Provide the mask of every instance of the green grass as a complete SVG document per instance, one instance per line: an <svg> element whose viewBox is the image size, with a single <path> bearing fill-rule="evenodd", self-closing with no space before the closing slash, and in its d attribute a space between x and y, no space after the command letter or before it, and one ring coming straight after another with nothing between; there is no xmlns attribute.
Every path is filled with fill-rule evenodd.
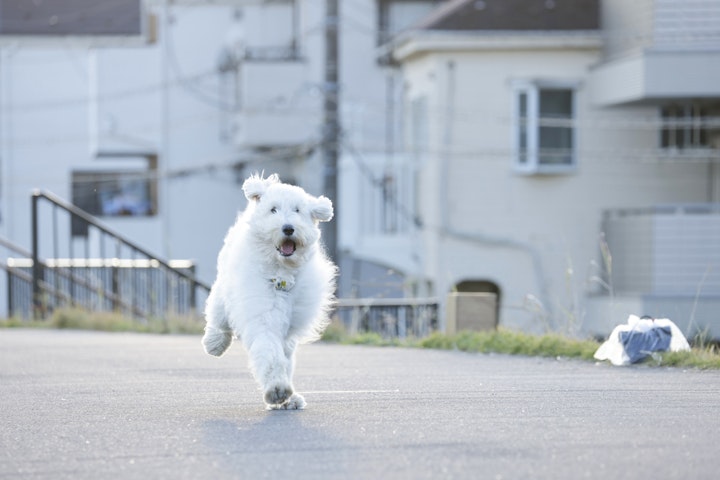
<svg viewBox="0 0 720 480"><path fill-rule="evenodd" d="M529 356L574 358L594 362L593 354L599 346L598 341L574 339L557 334L533 335L502 328L492 331L476 332L464 331L452 336L436 332L425 338L397 339L387 339L376 333L367 332L349 336L341 324L332 322L323 335L322 340L328 342L357 345L389 346L452 350L482 353L497 353ZM120 332L199 334L203 332L204 323L200 317L172 315L141 321L131 319L118 313L106 312L89 312L79 309L57 309L49 319L40 321L25 321L15 318L0 320L0 328L41 328L74 329ZM659 352L645 361L645 365L683 368L720 369L720 352L716 346L703 344L687 352Z"/></svg>
<svg viewBox="0 0 720 480"><path fill-rule="evenodd" d="M716 347L693 347L691 351L677 352L663 352L655 354L656 359L648 358L644 363L671 367L709 369L720 369L720 353Z"/></svg>
<svg viewBox="0 0 720 480"><path fill-rule="evenodd" d="M0 320L0 327L13 328L45 328L91 330L117 332L133 332L167 334L173 333L184 334L198 334L203 332L204 323L199 317L190 315L180 315L170 314L166 316L152 318L145 321L140 321L130 318L119 313L109 312L89 312L81 309L67 308L56 310L51 317L45 320L24 321L16 318Z"/></svg>
<svg viewBox="0 0 720 480"><path fill-rule="evenodd" d="M493 353L558 358L573 358L588 361L595 361L593 355L601 343L594 340L575 339L557 334L533 335L502 328L492 331L475 332L465 331L452 336L436 332L423 339L389 340L375 333L363 333L355 335L347 335L341 327L333 323L323 337L324 341L346 344L356 344L380 346L393 346L449 350L482 353ZM720 352L713 346L694 347L690 352L659 352L643 362L644 365L704 369L720 369Z"/></svg>
<svg viewBox="0 0 720 480"><path fill-rule="evenodd" d="M549 334L538 336L505 329L492 330L494 331L472 332L468 331L449 336L441 333L435 333L419 342L420 346L424 348L455 349L468 352L491 353L489 352L519 355L534 356L579 358L587 360L591 360L599 344L592 340L575 340L556 334Z"/></svg>

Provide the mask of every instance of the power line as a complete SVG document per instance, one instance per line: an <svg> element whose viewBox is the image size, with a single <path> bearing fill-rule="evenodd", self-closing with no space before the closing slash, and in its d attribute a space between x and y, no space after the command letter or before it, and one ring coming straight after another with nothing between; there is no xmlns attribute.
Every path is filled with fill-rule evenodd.
<svg viewBox="0 0 720 480"><path fill-rule="evenodd" d="M171 87L180 86L184 83L196 81L217 75L217 71L213 70L208 72L202 72L197 74L184 77L178 77L172 81L157 83L140 87L128 88L128 89L105 94L101 96L93 97L86 96L48 101L32 102L21 104L11 104L0 109L0 113L10 110L14 113L29 112L41 110L70 107L74 107L94 103L98 103L151 93L158 92Z"/></svg>
<svg viewBox="0 0 720 480"><path fill-rule="evenodd" d="M201 89L196 82L189 79L184 74L181 69L175 48L172 30L170 24L166 21L167 31L165 32L166 38L168 63L175 74L179 81L179 85L189 94L198 100L221 111L232 113L238 112L238 105L225 103L222 98L209 94ZM221 71L214 69L215 76L221 76Z"/></svg>
<svg viewBox="0 0 720 480"><path fill-rule="evenodd" d="M304 144L284 147L278 147L261 152L242 152L201 159L195 165L162 171L146 169L123 169L110 167L104 168L101 162L91 165L74 166L71 170L80 171L84 173L102 175L107 173L122 174L123 179L142 180L153 181L167 179L171 180L180 179L201 175L212 174L226 170L234 170L241 166L258 162L266 162L270 160L281 161L310 156L320 146L319 142L309 142ZM43 178L43 174L34 173L26 177L15 175L13 177L14 181L37 181ZM92 183L115 182L115 179L98 180L81 180L75 183ZM47 176L51 178L56 179L56 176ZM130 153L127 157L134 157Z"/></svg>
<svg viewBox="0 0 720 480"><path fill-rule="evenodd" d="M397 193L388 187L388 177L376 178L371 167L365 162L364 158L349 142L345 142L344 145L354 161L361 173L373 187L380 191L386 201L386 204L391 205L396 212L407 221L419 229L423 228L423 223L421 218L417 215L401 201L398 198Z"/></svg>

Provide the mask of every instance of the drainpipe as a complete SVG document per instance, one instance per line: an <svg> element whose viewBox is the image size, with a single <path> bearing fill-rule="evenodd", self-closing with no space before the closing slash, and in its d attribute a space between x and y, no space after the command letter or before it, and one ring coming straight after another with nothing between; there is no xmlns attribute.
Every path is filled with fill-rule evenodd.
<svg viewBox="0 0 720 480"><path fill-rule="evenodd" d="M528 255L532 262L535 279L539 289L538 295L544 310L552 319L553 313L549 294L546 284L546 277L541 255L539 251L534 245L507 237L503 237L471 232L465 232L456 229L449 224L448 215L440 214L440 236L488 247L511 249L516 250ZM449 187L448 172L452 162L453 129L456 79L455 74L455 63L451 59L447 64L447 79L445 125L443 139L444 167L440 168L440 203L442 212L449 212ZM441 302L444 302L444 297L441 297ZM444 317L442 323L444 327Z"/></svg>

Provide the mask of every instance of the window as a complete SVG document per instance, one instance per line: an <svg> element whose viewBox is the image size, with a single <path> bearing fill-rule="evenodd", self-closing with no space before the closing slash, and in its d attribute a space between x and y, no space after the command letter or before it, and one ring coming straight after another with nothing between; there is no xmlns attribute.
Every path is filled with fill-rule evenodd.
<svg viewBox="0 0 720 480"><path fill-rule="evenodd" d="M111 35L132 36L142 34L142 17L144 6L140 0L114 0L101 5L95 0L55 0L51 2L34 1L0 0L0 35L10 35L59 37L68 35L79 36L107 36Z"/></svg>
<svg viewBox="0 0 720 480"><path fill-rule="evenodd" d="M574 89L561 85L530 83L517 84L515 89L514 128L515 164L518 170L527 173L560 173L574 170L575 164L574 95Z"/></svg>
<svg viewBox="0 0 720 480"><path fill-rule="evenodd" d="M661 148L668 149L697 149L710 147L710 137L707 126L708 108L700 105L692 104L674 104L661 107L660 112L662 124L660 135Z"/></svg>
<svg viewBox="0 0 720 480"><path fill-rule="evenodd" d="M406 29L430 12L440 3L438 0L380 0L378 6L378 45L383 45L389 41L402 30Z"/></svg>
<svg viewBox="0 0 720 480"><path fill-rule="evenodd" d="M134 157L112 162L101 161L105 164L102 169L73 170L71 177L72 187L72 200L75 205L92 215L104 217L144 217L156 215L157 209L156 163L153 156L146 159ZM85 236L87 232L83 222L73 221L72 232L74 236Z"/></svg>

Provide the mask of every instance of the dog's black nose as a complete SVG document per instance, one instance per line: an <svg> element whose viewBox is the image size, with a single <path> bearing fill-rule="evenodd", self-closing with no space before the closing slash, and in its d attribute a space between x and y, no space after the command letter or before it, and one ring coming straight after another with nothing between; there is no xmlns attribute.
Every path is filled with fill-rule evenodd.
<svg viewBox="0 0 720 480"><path fill-rule="evenodd" d="M285 235L290 236L294 233L294 229L292 225L286 224L287 225L283 225L282 230Z"/></svg>

